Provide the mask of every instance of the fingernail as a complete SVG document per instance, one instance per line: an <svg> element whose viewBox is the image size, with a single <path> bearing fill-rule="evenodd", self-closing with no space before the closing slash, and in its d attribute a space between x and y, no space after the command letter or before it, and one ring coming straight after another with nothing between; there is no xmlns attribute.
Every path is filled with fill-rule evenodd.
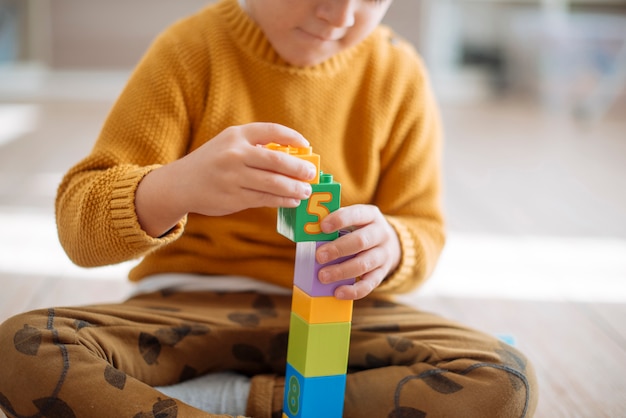
<svg viewBox="0 0 626 418"><path fill-rule="evenodd" d="M327 251L319 251L318 255L318 259L321 264L323 264L327 262L329 258L329 255Z"/></svg>
<svg viewBox="0 0 626 418"><path fill-rule="evenodd" d="M312 193L312 186L310 184L306 183L305 182L304 189L304 193L308 199Z"/></svg>
<svg viewBox="0 0 626 418"><path fill-rule="evenodd" d="M328 282L330 278L330 274L322 271L322 272L319 273L319 277L318 277L320 282L324 283L328 283Z"/></svg>
<svg viewBox="0 0 626 418"><path fill-rule="evenodd" d="M309 169L307 173L307 180L311 180L315 178L316 174L316 169L314 168L310 169Z"/></svg>

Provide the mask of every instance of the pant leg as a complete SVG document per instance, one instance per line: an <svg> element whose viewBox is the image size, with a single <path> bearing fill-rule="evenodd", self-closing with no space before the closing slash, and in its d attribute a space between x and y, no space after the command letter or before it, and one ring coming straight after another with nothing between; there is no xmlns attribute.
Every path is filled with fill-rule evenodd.
<svg viewBox="0 0 626 418"><path fill-rule="evenodd" d="M153 416L212 416L165 397L150 386L171 384L206 372L231 370L253 375L247 414L255 418L280 417L285 379L275 375L284 373L290 305L290 297L249 294L182 294L164 292L137 298L121 305L42 311L17 316L0 327L0 404L9 416L32 416L38 411L47 416L129 416L143 418ZM534 373L522 354L491 337L444 319L375 297L355 303L344 417L457 417L486 417L531 416L537 401Z"/></svg>
<svg viewBox="0 0 626 418"><path fill-rule="evenodd" d="M390 418L413 417L478 417L482 418L531 417L536 407L538 394L534 370L522 353L493 337L446 319L383 299L372 298L356 303L350 349L349 367L352 372L348 375L344 417L362 417L369 412L372 416Z"/></svg>
<svg viewBox="0 0 626 418"><path fill-rule="evenodd" d="M531 365L521 352L491 336L433 314L418 311L385 298L371 296L354 304L353 318L344 409L344 418L400 418L443 417L484 418L531 417L536 409L538 392L535 375ZM261 409L249 408L248 412L259 418L280 417L285 378L265 376L252 378L251 393L264 393L267 399L273 393L273 406Z"/></svg>
<svg viewBox="0 0 626 418"><path fill-rule="evenodd" d="M209 372L231 370L248 375L275 373L284 373L290 306L290 297L270 297L251 293L219 294L210 292L194 293L180 293L167 291L134 298L122 304L40 310L16 316L0 325L0 406L9 417L43 416L50 417L219 417L195 409L175 399L168 398L153 388L174 383Z"/></svg>

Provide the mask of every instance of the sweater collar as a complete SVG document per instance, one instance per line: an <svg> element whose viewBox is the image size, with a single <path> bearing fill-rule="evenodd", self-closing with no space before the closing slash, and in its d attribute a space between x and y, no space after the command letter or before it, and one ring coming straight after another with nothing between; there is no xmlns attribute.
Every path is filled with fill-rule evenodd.
<svg viewBox="0 0 626 418"><path fill-rule="evenodd" d="M234 43L250 57L284 69L290 72L314 73L325 74L334 73L349 67L349 63L367 43L372 41L372 36L354 47L339 53L318 65L307 67L295 67L286 62L275 50L263 32L243 9L238 0L221 0L217 6L231 34Z"/></svg>

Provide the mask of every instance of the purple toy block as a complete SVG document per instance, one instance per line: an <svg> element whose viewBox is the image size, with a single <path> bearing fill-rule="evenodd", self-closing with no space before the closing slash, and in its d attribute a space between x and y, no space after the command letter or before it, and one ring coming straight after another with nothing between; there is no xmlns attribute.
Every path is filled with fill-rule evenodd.
<svg viewBox="0 0 626 418"><path fill-rule="evenodd" d="M338 264L354 256L347 256L326 264L319 264L315 258L315 253L318 247L328 242L318 242L312 241L310 242L298 242L296 245L296 257L294 277L294 284L309 295L314 297L319 296L334 296L334 292L336 288L342 285L350 285L355 283L355 279L353 278L340 281L329 284L324 284L319 281L318 276L319 270L326 265Z"/></svg>

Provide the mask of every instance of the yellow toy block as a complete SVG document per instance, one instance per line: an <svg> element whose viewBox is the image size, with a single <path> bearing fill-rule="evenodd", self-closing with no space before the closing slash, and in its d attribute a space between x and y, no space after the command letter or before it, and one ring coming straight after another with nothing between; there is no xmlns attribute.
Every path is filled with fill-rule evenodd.
<svg viewBox="0 0 626 418"><path fill-rule="evenodd" d="M314 178L307 183L314 184L318 184L320 176L320 163L321 165L320 155L312 152L312 147L297 147L285 146L280 144L274 143L270 143L265 146L266 148L277 151L286 153L292 155L310 162L314 164L316 168L316 174Z"/></svg>
<svg viewBox="0 0 626 418"><path fill-rule="evenodd" d="M337 299L333 296L324 296L312 297L298 287L294 285L292 299L292 311L296 313L310 324L342 322L351 322L353 307L353 300L341 300Z"/></svg>

